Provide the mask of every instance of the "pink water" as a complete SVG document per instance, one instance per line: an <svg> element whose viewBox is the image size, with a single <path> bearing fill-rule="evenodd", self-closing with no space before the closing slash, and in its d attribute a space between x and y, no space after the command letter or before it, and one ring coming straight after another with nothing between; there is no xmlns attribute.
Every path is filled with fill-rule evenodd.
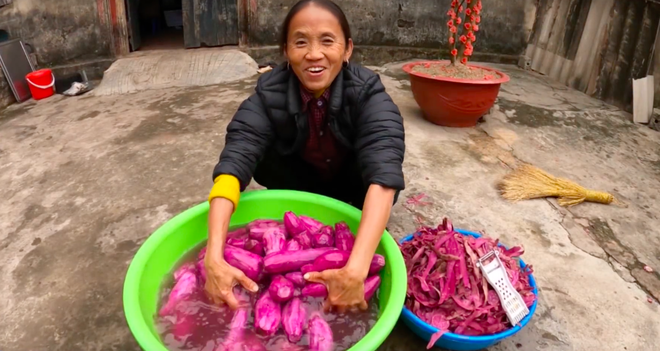
<svg viewBox="0 0 660 351"><path fill-rule="evenodd" d="M156 317L156 328L159 333L164 344L171 351L214 351L221 343L229 332L229 328L233 313L229 308L212 305L206 296L200 283L194 294L185 301L178 305L176 316ZM331 312L322 314L332 329L334 341L334 351L340 351L347 350L365 336L375 323L379 310L377 294L370 300L368 311L342 314ZM254 323L253 308L251 308L247 334L249 338L256 339L269 351L280 351L288 341L281 325L276 335L268 337L254 333ZM311 311L321 311L323 302L322 298L303 298L308 318ZM173 283L171 278L161 290L159 308L166 302ZM191 322L178 324L192 325L192 330L175 332L174 328L178 318L187 319ZM308 350L308 337L306 332L301 341L297 343L301 350ZM181 265L187 262L196 262L198 250L196 251L182 260ZM260 291L264 291L268 287L260 283ZM258 296L251 296L251 307ZM184 335L178 338L174 335Z"/></svg>

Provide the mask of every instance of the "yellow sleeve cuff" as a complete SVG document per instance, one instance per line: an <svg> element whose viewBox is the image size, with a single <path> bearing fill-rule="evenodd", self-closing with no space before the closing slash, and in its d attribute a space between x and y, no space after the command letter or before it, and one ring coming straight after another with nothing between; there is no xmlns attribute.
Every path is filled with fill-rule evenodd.
<svg viewBox="0 0 660 351"><path fill-rule="evenodd" d="M223 174L214 179L214 184L210 192L208 200L210 202L215 198L220 197L225 198L231 201L234 205L234 211L237 208L240 197L240 184L238 180L235 176L227 174Z"/></svg>

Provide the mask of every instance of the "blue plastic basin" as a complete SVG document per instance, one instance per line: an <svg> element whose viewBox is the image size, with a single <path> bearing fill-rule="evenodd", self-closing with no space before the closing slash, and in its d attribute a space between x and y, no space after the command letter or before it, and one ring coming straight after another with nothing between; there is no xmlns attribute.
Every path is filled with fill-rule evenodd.
<svg viewBox="0 0 660 351"><path fill-rule="evenodd" d="M436 341L435 346L449 350L464 351L469 351L480 350L489 347L502 340L515 334L528 324L536 310L538 299L538 292L536 283L533 275L529 275L530 284L533 288L533 292L537 297L530 309L530 313L520 322L520 325L496 334L480 336L466 336L448 332L444 334ZM420 319L408 309L404 306L401 314L404 324L418 336L428 342L432 334L436 333L438 329ZM475 237L482 237L477 233L454 228L455 231L464 235L469 235ZM410 235L400 240L401 243L411 240L414 235ZM519 259L520 265L523 269L525 265L523 260Z"/></svg>

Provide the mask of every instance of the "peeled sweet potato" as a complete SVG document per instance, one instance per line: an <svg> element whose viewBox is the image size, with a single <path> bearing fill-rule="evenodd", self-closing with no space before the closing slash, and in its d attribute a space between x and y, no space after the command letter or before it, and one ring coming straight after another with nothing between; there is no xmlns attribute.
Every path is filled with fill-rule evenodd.
<svg viewBox="0 0 660 351"><path fill-rule="evenodd" d="M303 224L308 230L311 233L315 233L319 231L323 225L321 222L312 218L307 216L301 215L299 218Z"/></svg>
<svg viewBox="0 0 660 351"><path fill-rule="evenodd" d="M224 252L224 260L230 265L242 271L246 276L254 281L258 281L263 270L263 259L258 255L243 249L237 248L227 245Z"/></svg>
<svg viewBox="0 0 660 351"><path fill-rule="evenodd" d="M268 232L279 229L284 233L286 238L286 233L283 225L277 225L279 226L269 227L259 227L250 229L249 236L249 238L258 240L262 240L264 235Z"/></svg>
<svg viewBox="0 0 660 351"><path fill-rule="evenodd" d="M257 219L252 221L246 225L247 230L249 231L254 228L261 228L276 227L282 224L276 220L268 219Z"/></svg>
<svg viewBox="0 0 660 351"><path fill-rule="evenodd" d="M285 246L284 251L297 251L302 249L298 241L295 238L293 239L288 240Z"/></svg>
<svg viewBox="0 0 660 351"><path fill-rule="evenodd" d="M351 251L353 247L355 239L348 226L344 221L335 223L335 247L340 250L345 251Z"/></svg>
<svg viewBox="0 0 660 351"><path fill-rule="evenodd" d="M332 330L328 324L324 319L319 312L316 311L311 314L308 327L309 341L309 351L332 351L334 347L333 336Z"/></svg>
<svg viewBox="0 0 660 351"><path fill-rule="evenodd" d="M300 245L301 249L309 249L313 248L313 244L312 237L307 230L303 230L303 231L295 236L296 242L297 240Z"/></svg>
<svg viewBox="0 0 660 351"><path fill-rule="evenodd" d="M315 271L314 270L314 265L312 264L307 264L303 266L302 266L300 270L303 275L309 272Z"/></svg>
<svg viewBox="0 0 660 351"><path fill-rule="evenodd" d="M294 284L294 286L302 288L305 284L306 283L302 272L290 272L286 274L285 275L285 279L286 278Z"/></svg>
<svg viewBox="0 0 660 351"><path fill-rule="evenodd" d="M323 247L334 247L334 234L331 226L323 226L319 231L311 235L312 240L312 244L314 248Z"/></svg>
<svg viewBox="0 0 660 351"><path fill-rule="evenodd" d="M244 249L248 239L247 237L236 237L232 238L228 238L227 240L227 244L238 248Z"/></svg>
<svg viewBox="0 0 660 351"><path fill-rule="evenodd" d="M303 288L300 294L304 297L326 297L328 293L325 285L320 283L307 283Z"/></svg>
<svg viewBox="0 0 660 351"><path fill-rule="evenodd" d="M198 285L198 281L194 265L185 265L186 269L179 272L178 278L169 295L167 302L162 307L158 313L162 316L169 315L173 313L179 303L189 297L194 292Z"/></svg>
<svg viewBox="0 0 660 351"><path fill-rule="evenodd" d="M236 238L247 237L249 229L245 227L244 228L240 228L232 231L228 231L226 238Z"/></svg>
<svg viewBox="0 0 660 351"><path fill-rule="evenodd" d="M272 279L268 290L272 299L278 303L283 303L289 301L293 297L294 289L295 289L294 284L282 275L275 275Z"/></svg>
<svg viewBox="0 0 660 351"><path fill-rule="evenodd" d="M325 247L323 248L317 248L295 251L282 251L274 253L264 258L264 268L265 272L272 274L292 272L298 270L306 264L312 263L317 257L326 252L336 250L334 247Z"/></svg>
<svg viewBox="0 0 660 351"><path fill-rule="evenodd" d="M230 328L229 332L224 340L218 350L229 351L237 348L240 344L243 339L249 316L249 312L247 308L240 308L235 311L231 321Z"/></svg>
<svg viewBox="0 0 660 351"><path fill-rule="evenodd" d="M266 255L283 250L286 244L286 235L284 229L280 227L270 228L264 234L263 239L264 251L265 255Z"/></svg>
<svg viewBox="0 0 660 351"><path fill-rule="evenodd" d="M365 300L368 302L373 296L378 289L379 286L381 282L381 280L380 276L376 275L367 278L364 283Z"/></svg>
<svg viewBox="0 0 660 351"><path fill-rule="evenodd" d="M346 264L350 256L351 252L347 251L336 250L327 252L314 259L312 271L319 272L330 269L336 269L343 268ZM373 275L379 272L385 266L385 260L383 256L379 254L374 254L370 266L368 275Z"/></svg>
<svg viewBox="0 0 660 351"><path fill-rule="evenodd" d="M378 254L374 254L374 255L371 262L368 274L369 276L377 274L381 270L385 267L385 260L384 256Z"/></svg>
<svg viewBox="0 0 660 351"><path fill-rule="evenodd" d="M244 249L261 257L262 256L264 255L264 247L262 241L262 240L253 239L249 239L246 243Z"/></svg>
<svg viewBox="0 0 660 351"><path fill-rule="evenodd" d="M255 317L254 319L255 329L267 335L272 336L278 331L281 323L281 305L273 300L268 290L266 290L257 301L255 305Z"/></svg>
<svg viewBox="0 0 660 351"><path fill-rule="evenodd" d="M204 260L198 260L196 264L196 268L198 273L200 284L203 288L205 286L206 280L207 279L206 270L204 262Z"/></svg>
<svg viewBox="0 0 660 351"><path fill-rule="evenodd" d="M173 274L174 279L175 283L181 278L183 274L190 271L195 271L196 267L193 263L189 262L182 265L177 269L175 271Z"/></svg>
<svg viewBox="0 0 660 351"><path fill-rule="evenodd" d="M283 222L284 222L284 226L286 230L290 236L294 237L306 229L305 225L301 221L296 214L291 211L287 211L284 215Z"/></svg>
<svg viewBox="0 0 660 351"><path fill-rule="evenodd" d="M289 342L296 343L301 340L305 324L306 312L299 297L295 297L284 305L282 312L282 325Z"/></svg>

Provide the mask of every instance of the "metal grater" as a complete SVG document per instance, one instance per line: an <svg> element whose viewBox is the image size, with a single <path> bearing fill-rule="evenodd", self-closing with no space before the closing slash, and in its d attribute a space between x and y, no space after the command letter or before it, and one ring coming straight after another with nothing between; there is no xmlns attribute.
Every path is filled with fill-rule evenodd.
<svg viewBox="0 0 660 351"><path fill-rule="evenodd" d="M478 260L477 265L481 270L489 283L497 293L510 322L513 326L517 325L523 318L529 314L529 310L520 295L511 284L505 268L499 257L500 252L494 249L486 254Z"/></svg>

